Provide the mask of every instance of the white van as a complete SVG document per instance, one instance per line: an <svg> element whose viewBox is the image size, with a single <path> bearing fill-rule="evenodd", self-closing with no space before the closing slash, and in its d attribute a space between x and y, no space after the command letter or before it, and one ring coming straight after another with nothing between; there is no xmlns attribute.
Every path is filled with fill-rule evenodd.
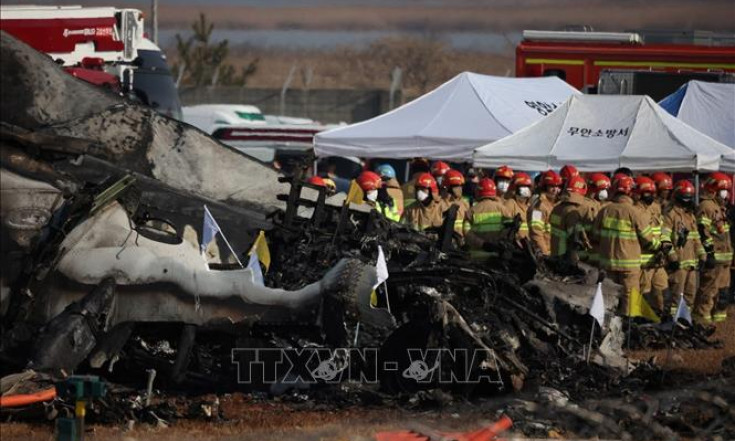
<svg viewBox="0 0 735 441"><path fill-rule="evenodd" d="M185 122L192 125L209 134L213 134L218 128L233 126L250 125L259 126L267 124L265 117L258 107L250 105L230 104L203 104L201 105L187 106L183 107L183 117Z"/></svg>

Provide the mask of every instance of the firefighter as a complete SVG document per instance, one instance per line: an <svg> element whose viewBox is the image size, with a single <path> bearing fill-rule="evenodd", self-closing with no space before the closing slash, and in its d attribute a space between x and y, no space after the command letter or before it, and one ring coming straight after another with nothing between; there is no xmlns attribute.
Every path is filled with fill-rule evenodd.
<svg viewBox="0 0 735 441"><path fill-rule="evenodd" d="M404 209L415 202L415 182L419 176L430 171L430 165L428 160L424 158L414 158L409 166L412 173L411 179L401 187L403 193Z"/></svg>
<svg viewBox="0 0 735 441"><path fill-rule="evenodd" d="M529 238L529 229L527 219L527 215L530 199L533 192L532 188L533 182L529 175L523 172L520 172L515 174L506 196L504 204L506 208L506 213L507 217L504 218L504 225L510 228L515 229L517 223L517 231L516 236L519 241Z"/></svg>
<svg viewBox="0 0 735 441"><path fill-rule="evenodd" d="M579 172L575 166L571 165L564 165L560 170L559 174L562 180L562 189L566 188L569 180L573 177L579 176Z"/></svg>
<svg viewBox="0 0 735 441"><path fill-rule="evenodd" d="M589 191L587 195L591 203L596 206L598 212L603 207L609 203L609 191L611 184L610 178L606 175L602 173L595 173L589 176L588 185Z"/></svg>
<svg viewBox="0 0 735 441"><path fill-rule="evenodd" d="M640 282L641 252L642 246L652 250L657 250L662 247L661 242L653 236L653 229L646 213L634 207L631 196L635 181L627 175L622 175L613 181L614 198L610 204L602 208L595 220L591 236L596 245L599 256L598 264L607 274L611 280L623 286L624 294L619 303L619 311L624 314L628 314L628 299L633 291L640 292ZM666 248L670 248L670 243Z"/></svg>
<svg viewBox="0 0 735 441"><path fill-rule="evenodd" d="M670 273L670 288L675 300L682 292L686 302L690 309L694 307L697 279L697 268L706 258L706 254L701 242L694 211L694 200L695 188L689 180L680 180L673 188L673 201L664 211L664 223L662 229L662 237L669 237L674 246L668 256L668 263L667 268ZM675 301L668 306L670 311L677 306Z"/></svg>
<svg viewBox="0 0 735 441"><path fill-rule="evenodd" d="M652 178L655 183L657 191L657 198L656 202L660 205L661 211L669 204L670 196L672 192L673 186L673 182L672 178L669 174L662 172L656 172L652 174Z"/></svg>
<svg viewBox="0 0 735 441"><path fill-rule="evenodd" d="M468 218L468 214L470 209L469 203L463 197L463 188L465 183L465 179L462 173L454 169L450 169L444 174L441 186L444 190L442 198L442 209L444 213L453 205L457 205L458 209L454 227L455 232L461 236L464 236L464 228L465 222Z"/></svg>
<svg viewBox="0 0 735 441"><path fill-rule="evenodd" d="M404 208L404 199L403 192L398 181L395 169L389 164L381 164L376 168L376 172L381 178L383 182L383 185L394 202L399 216L402 215Z"/></svg>
<svg viewBox="0 0 735 441"><path fill-rule="evenodd" d="M423 231L428 228L437 227L441 227L443 223L442 208L437 184L431 173L424 173L416 177L415 186L415 202L409 206L405 208L401 221L418 231Z"/></svg>
<svg viewBox="0 0 735 441"><path fill-rule="evenodd" d="M435 161L431 167L431 173L440 188L442 188L442 183L444 176L451 168L446 162L440 161Z"/></svg>
<svg viewBox="0 0 735 441"><path fill-rule="evenodd" d="M597 207L586 198L587 184L583 178L578 175L569 178L565 189L559 203L555 206L550 215L551 233L551 256L570 258L571 263L575 263L579 260L587 260L591 244L589 238L589 233L594 223L597 213Z"/></svg>
<svg viewBox="0 0 735 441"><path fill-rule="evenodd" d="M530 237L534 252L537 258L549 257L551 250L551 226L549 222L550 215L555 205L561 190L562 180L560 176L551 169L541 174L539 181L540 194L532 203L528 210L527 221L529 225Z"/></svg>
<svg viewBox="0 0 735 441"><path fill-rule="evenodd" d="M725 208L731 186L730 178L725 174L717 172L711 174L705 182L704 189L697 212L698 227L707 256L701 275L699 290L696 297L692 316L694 320L705 324L711 321L722 321L726 319L726 309L712 311L721 290L726 292L730 285L730 267L733 257L733 250L730 238L730 226L727 219Z"/></svg>
<svg viewBox="0 0 735 441"><path fill-rule="evenodd" d="M470 208L467 221L468 225L466 236L466 243L470 249L471 259L480 260L485 260L492 257L498 257L497 252L486 251L499 243L504 228L503 219L509 217L503 201L498 196L495 182L488 178L484 178L479 181L475 194L476 204Z"/></svg>
<svg viewBox="0 0 735 441"><path fill-rule="evenodd" d="M493 179L496 185L498 197L504 198L508 191L514 176L514 172L512 168L504 165L496 169L493 176Z"/></svg>
<svg viewBox="0 0 735 441"><path fill-rule="evenodd" d="M364 171L357 177L357 182L364 194L364 199L366 204L374 208L388 219L397 222L401 219L397 210L396 205L388 194L379 175L370 171Z"/></svg>
<svg viewBox="0 0 735 441"><path fill-rule="evenodd" d="M656 251L648 248L644 248L641 257L641 292L658 315L664 313L664 293L668 288L668 277L665 267L667 257ZM671 238L662 234L663 218L660 205L656 201L657 188L653 180L645 176L640 176L634 179L636 184L635 192L638 196L638 200L635 205L646 214L651 223L653 237L659 241L671 242Z"/></svg>

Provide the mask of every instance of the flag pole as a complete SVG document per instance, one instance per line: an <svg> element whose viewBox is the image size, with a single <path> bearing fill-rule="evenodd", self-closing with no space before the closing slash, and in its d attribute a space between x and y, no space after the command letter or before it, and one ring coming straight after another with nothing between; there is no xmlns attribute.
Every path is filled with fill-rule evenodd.
<svg viewBox="0 0 735 441"><path fill-rule="evenodd" d="M588 349L586 357L586 363L589 364L590 357L592 348L593 339L595 327L596 319L595 317L592 317L592 324L589 343Z"/></svg>
<svg viewBox="0 0 735 441"><path fill-rule="evenodd" d="M383 282L386 300L386 304L388 312L391 313L391 309L390 304L388 290L387 281Z"/></svg>

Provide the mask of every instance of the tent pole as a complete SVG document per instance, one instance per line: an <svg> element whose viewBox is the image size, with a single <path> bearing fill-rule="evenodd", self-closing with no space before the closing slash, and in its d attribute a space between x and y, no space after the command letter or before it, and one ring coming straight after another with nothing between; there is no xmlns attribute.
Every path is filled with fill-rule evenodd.
<svg viewBox="0 0 735 441"><path fill-rule="evenodd" d="M409 161L407 158L406 163L404 178L404 183L408 182L410 178L410 159Z"/></svg>
<svg viewBox="0 0 735 441"><path fill-rule="evenodd" d="M699 174L696 170L694 173L695 189L695 206L699 206L700 194L700 178Z"/></svg>

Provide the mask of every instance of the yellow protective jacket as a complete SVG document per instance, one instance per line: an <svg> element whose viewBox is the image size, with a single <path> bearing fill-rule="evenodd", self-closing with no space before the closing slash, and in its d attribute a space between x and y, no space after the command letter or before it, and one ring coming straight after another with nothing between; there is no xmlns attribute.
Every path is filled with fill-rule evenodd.
<svg viewBox="0 0 735 441"><path fill-rule="evenodd" d="M712 247L715 259L718 264L725 264L730 265L733 258L733 250L730 235L730 226L727 220L725 207L718 203L711 194L705 194L700 202L697 212L697 221L702 227L704 235L702 238L702 242L705 248Z"/></svg>
<svg viewBox="0 0 735 441"><path fill-rule="evenodd" d="M618 271L622 272L640 270L641 262L641 245L655 251L661 246L661 241L653 237L653 228L647 214L635 207L631 198L625 195L620 195L611 203L602 209L596 217L591 237L599 254L598 263L601 268L611 271Z"/></svg>
<svg viewBox="0 0 735 441"><path fill-rule="evenodd" d="M507 217L503 217L503 223L507 225L513 223L516 216L520 214L521 223L516 238L517 240L526 239L529 237L529 228L527 220L528 201L516 196L510 197L503 200Z"/></svg>
<svg viewBox="0 0 735 441"><path fill-rule="evenodd" d="M676 204L668 206L664 213L662 232L662 237L669 237L674 246L667 257L671 261L678 261L681 269L694 269L698 267L698 261L704 259L705 251L702 245L697 227L696 217L692 211ZM686 240L683 245L679 248L680 237L686 231Z"/></svg>
<svg viewBox="0 0 735 441"><path fill-rule="evenodd" d="M443 224L443 214L441 201L433 200L427 205L417 201L405 208L403 215L400 222L408 225L415 230L419 231L423 231L428 228L439 227Z"/></svg>
<svg viewBox="0 0 735 441"><path fill-rule="evenodd" d="M501 237L502 232L504 228L503 219L508 217L506 208L502 200L496 197L485 198L477 202L470 209L468 214L465 228L466 232L465 237L466 243L470 249L470 253L473 258L488 258L493 254L483 251L483 246L484 242L497 243Z"/></svg>
<svg viewBox="0 0 735 441"><path fill-rule="evenodd" d="M591 244L589 235L598 212L594 202L577 193L565 193L550 214L551 236L551 256L563 256L570 250L575 239L580 241L583 248L576 251L581 260L587 259Z"/></svg>
<svg viewBox="0 0 735 441"><path fill-rule="evenodd" d="M648 205L641 201L636 201L635 206L646 214L650 220L653 237L659 241L669 241L671 240L669 236L664 237L662 234L662 227L664 222L660 204L655 201ZM643 248L641 256L641 268L648 268L663 267L664 262L660 261L657 261L655 251L648 248Z"/></svg>
<svg viewBox="0 0 735 441"><path fill-rule="evenodd" d="M394 208L397 213L399 217L403 214L404 206L404 194L398 182L394 177L385 183L387 192L390 195L394 202Z"/></svg>
<svg viewBox="0 0 735 441"><path fill-rule="evenodd" d="M441 199L442 208L442 212L446 212L453 204L459 206L454 224L454 231L463 237L465 233L465 225L469 218L470 205L469 205L468 201L463 198L456 198L452 195L447 195Z"/></svg>
<svg viewBox="0 0 735 441"><path fill-rule="evenodd" d="M556 204L550 200L546 194L541 194L533 203L528 210L527 217L527 221L529 225L529 233L534 249L544 255L550 255L551 251L551 227L550 220L551 212Z"/></svg>

